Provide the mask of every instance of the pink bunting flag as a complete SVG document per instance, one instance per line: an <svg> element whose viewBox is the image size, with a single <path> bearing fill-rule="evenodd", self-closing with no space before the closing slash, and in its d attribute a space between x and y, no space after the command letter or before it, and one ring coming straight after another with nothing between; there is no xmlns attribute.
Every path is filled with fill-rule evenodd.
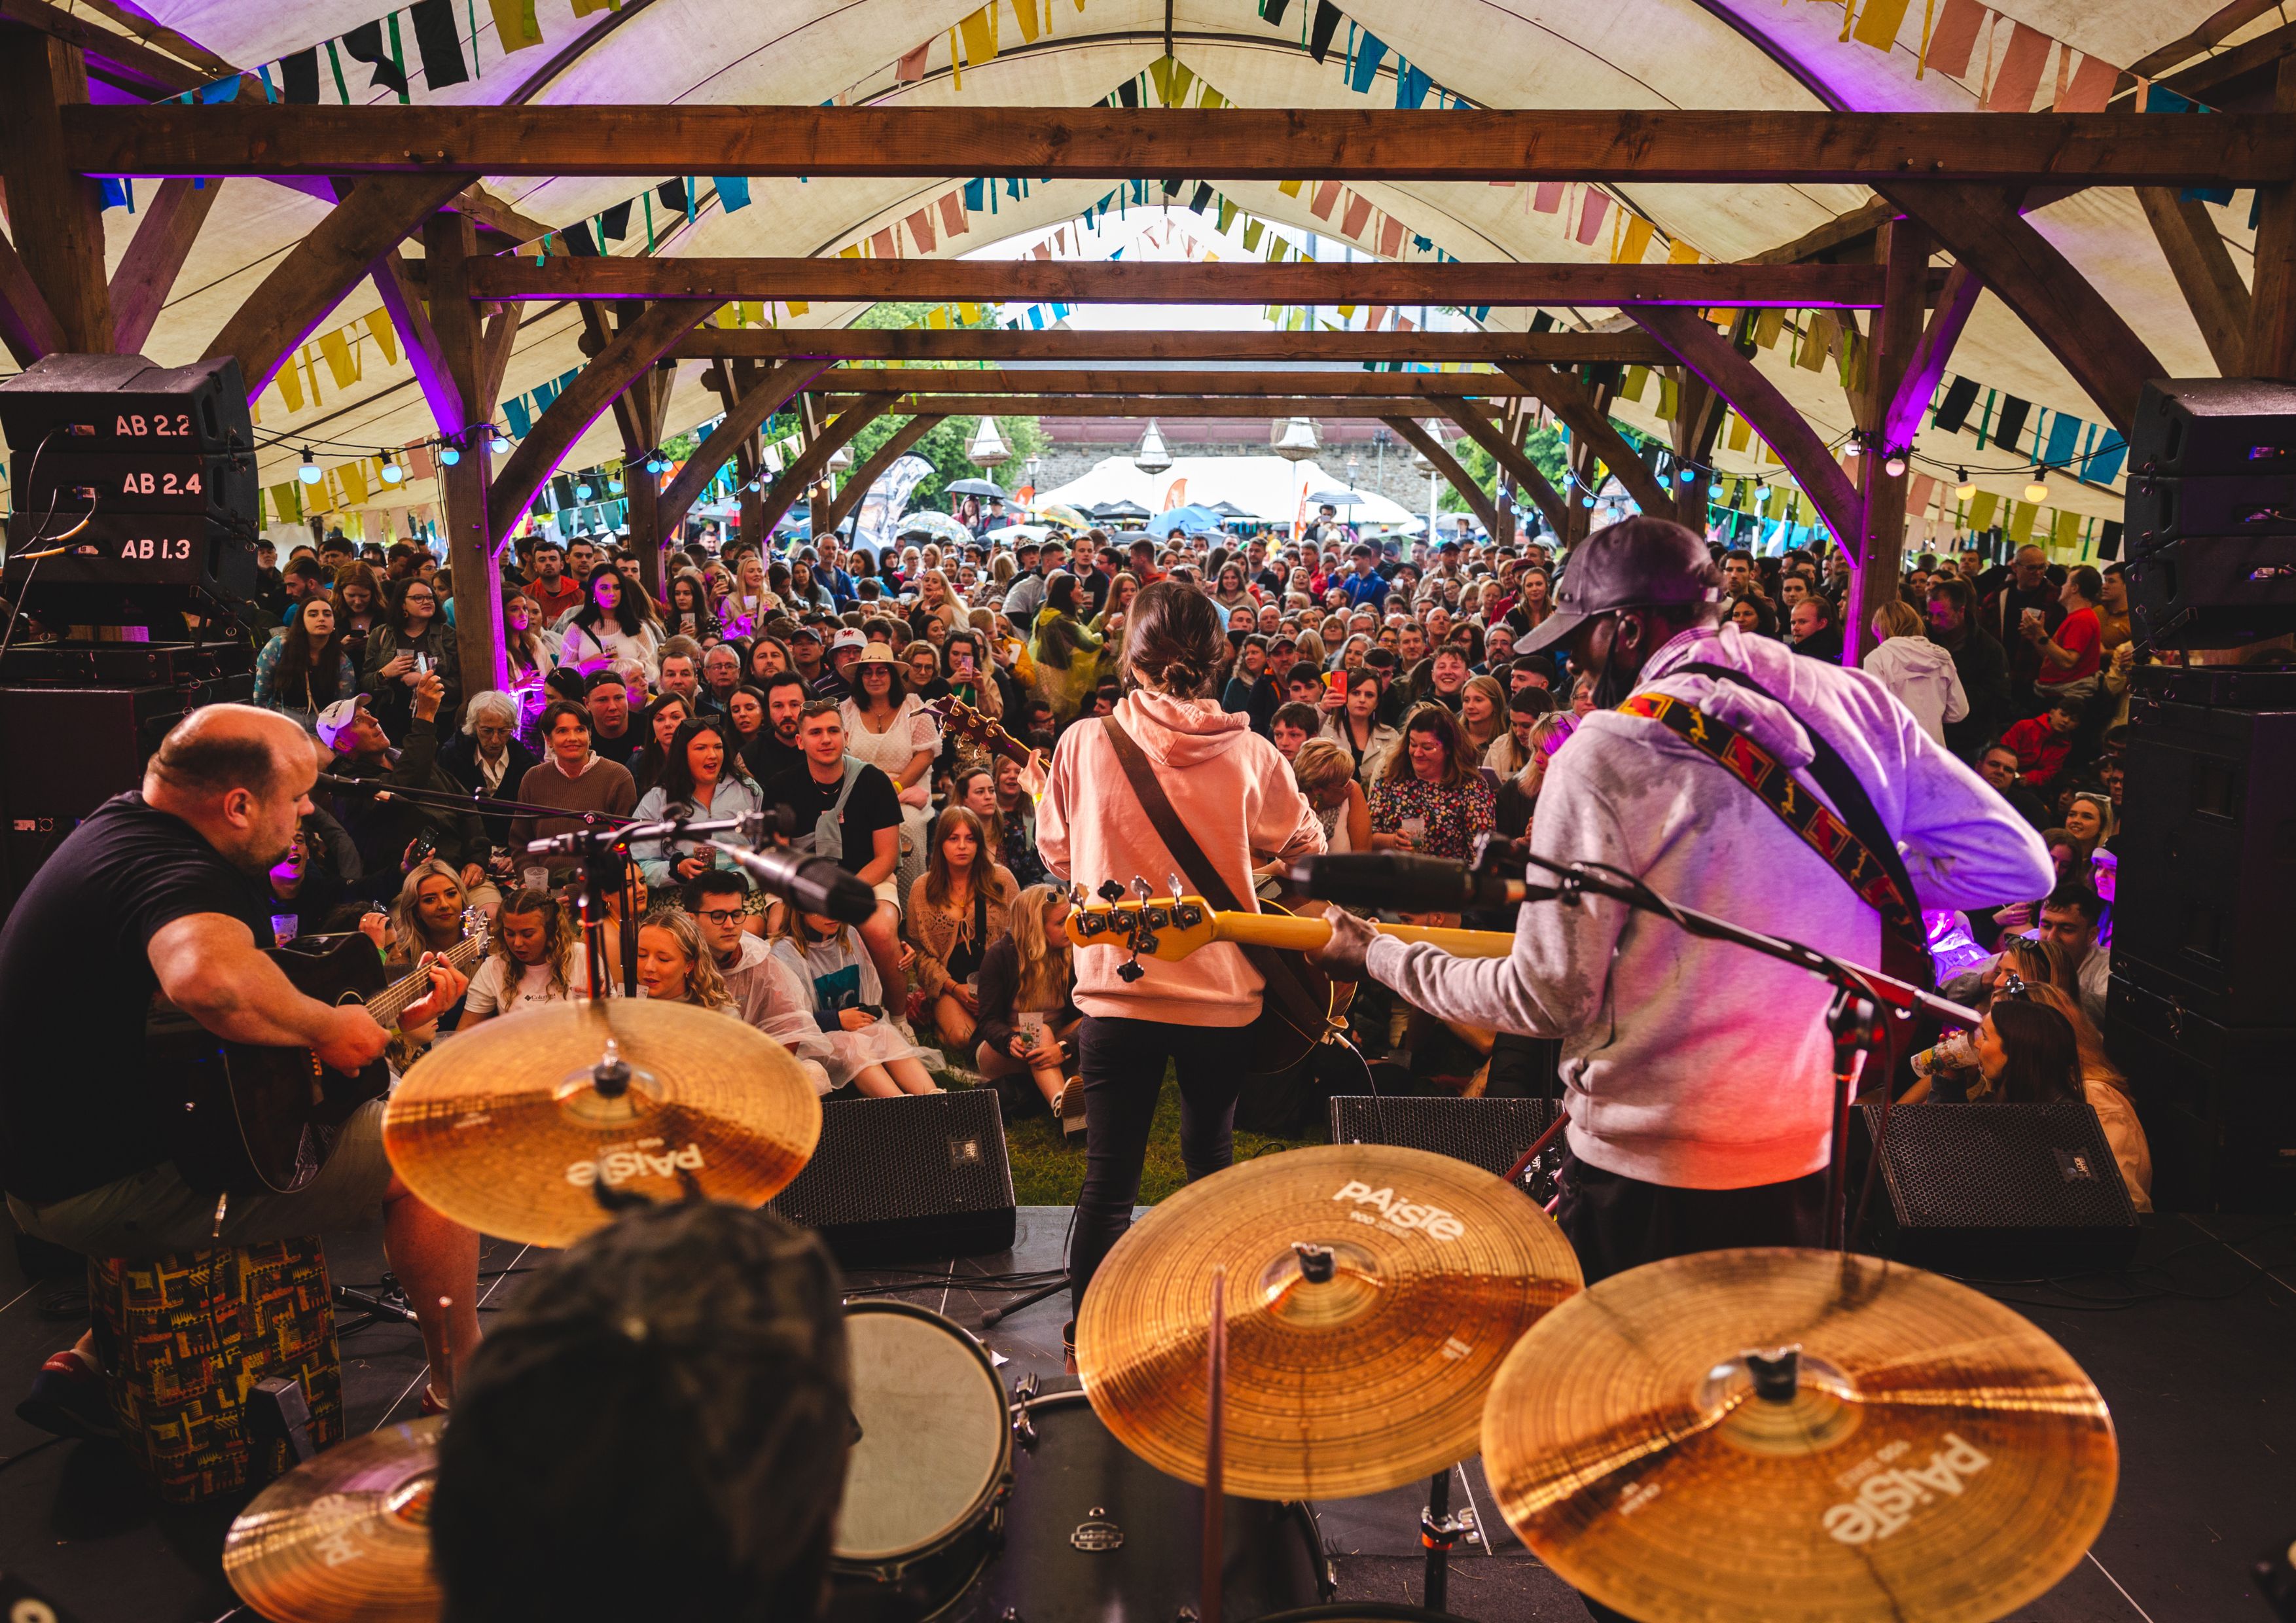
<svg viewBox="0 0 2296 1623"><path fill-rule="evenodd" d="M1377 252L1384 258L1395 258L1400 255L1405 233L1402 222L1391 216L1387 216L1382 219Z"/></svg>
<svg viewBox="0 0 2296 1623"><path fill-rule="evenodd" d="M2049 36L2016 20L1985 107L1989 111L2030 112L2053 44Z"/></svg>
<svg viewBox="0 0 2296 1623"><path fill-rule="evenodd" d="M1947 0L1931 40L1924 65L1958 78L1966 73L1976 40L1988 12L1978 0Z"/></svg>
<svg viewBox="0 0 2296 1623"><path fill-rule="evenodd" d="M1325 181L1319 184L1311 206L1311 211L1317 218L1329 219L1342 188L1340 182Z"/></svg>
<svg viewBox="0 0 2296 1623"><path fill-rule="evenodd" d="M959 190L953 190L938 200L945 234L952 237L969 234L969 223Z"/></svg>
<svg viewBox="0 0 2296 1623"><path fill-rule="evenodd" d="M2054 110L2061 113L2081 112L2099 112L2105 110L2120 71L2101 57L2084 56L2063 94L2057 100Z"/></svg>
<svg viewBox="0 0 2296 1623"><path fill-rule="evenodd" d="M1538 184L1533 198L1533 205L1539 212L1556 213L1562 205L1566 183L1559 181L1548 181Z"/></svg>
<svg viewBox="0 0 2296 1623"><path fill-rule="evenodd" d="M930 209L921 209L906 217L912 235L921 252L931 253L936 250L937 242Z"/></svg>
<svg viewBox="0 0 2296 1623"><path fill-rule="evenodd" d="M1375 332L1382 327L1389 313L1388 307L1372 307L1365 331Z"/></svg>
<svg viewBox="0 0 2296 1623"><path fill-rule="evenodd" d="M418 481L434 477L438 470L433 451L428 442L421 442L406 449L406 457L410 477Z"/></svg>
<svg viewBox="0 0 2296 1623"><path fill-rule="evenodd" d="M931 41L928 40L900 59L896 70L896 84L908 84L921 81L925 74L927 55Z"/></svg>
<svg viewBox="0 0 2296 1623"><path fill-rule="evenodd" d="M1343 234L1350 238L1359 237L1372 211L1370 201L1359 194L1350 193L1342 217L1341 229Z"/></svg>
<svg viewBox="0 0 2296 1623"><path fill-rule="evenodd" d="M1607 194L1590 185L1586 191L1575 240L1583 244L1592 244L1597 239L1610 207L1611 201Z"/></svg>
<svg viewBox="0 0 2296 1623"><path fill-rule="evenodd" d="M873 233L869 240L873 257L882 258L898 258L898 244L893 228L889 226Z"/></svg>
<svg viewBox="0 0 2296 1623"><path fill-rule="evenodd" d="M1925 517L1939 483L1935 477L1927 474L1919 474L1915 476L1909 488L1906 511L1911 518L1919 519Z"/></svg>

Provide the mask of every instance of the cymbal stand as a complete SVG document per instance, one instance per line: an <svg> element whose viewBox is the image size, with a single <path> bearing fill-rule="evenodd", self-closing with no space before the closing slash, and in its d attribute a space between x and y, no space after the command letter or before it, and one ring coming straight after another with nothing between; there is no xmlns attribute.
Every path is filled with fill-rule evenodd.
<svg viewBox="0 0 2296 1623"><path fill-rule="evenodd" d="M1211 1298L1207 1343L1208 1439L1202 1532L1202 1563L1198 1614L1201 1623L1221 1623L1225 1563L1224 1420L1226 1339L1225 1265L1215 1265L1211 1274Z"/></svg>
<svg viewBox="0 0 2296 1623"><path fill-rule="evenodd" d="M1423 1512L1421 1529L1425 1555L1423 1604L1431 1612L1445 1612L1447 1608L1448 1561L1450 1550L1473 1529L1472 1521L1450 1514L1449 1501L1453 1467L1447 1467L1434 1473L1430 1481L1429 1501Z"/></svg>

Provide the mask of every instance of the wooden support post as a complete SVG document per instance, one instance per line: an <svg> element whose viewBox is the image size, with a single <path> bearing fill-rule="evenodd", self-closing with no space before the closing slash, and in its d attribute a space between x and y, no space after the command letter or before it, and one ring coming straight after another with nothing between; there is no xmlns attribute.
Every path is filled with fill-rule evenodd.
<svg viewBox="0 0 2296 1623"><path fill-rule="evenodd" d="M68 347L62 330L31 274L4 234L0 234L0 340L20 367L28 367L43 356L65 350Z"/></svg>
<svg viewBox="0 0 2296 1623"><path fill-rule="evenodd" d="M1638 456L1574 374L1553 368L1506 364L1500 369L1539 399L1571 429L1574 439L1583 439L1611 468L1642 511L1659 516L1669 516L1674 511L1674 502L1646 463Z"/></svg>
<svg viewBox="0 0 2296 1623"><path fill-rule="evenodd" d="M499 376L491 365L479 308L460 285L461 268L475 246L475 229L465 215L436 213L424 225L425 250L432 271L430 316L437 352L463 407L463 422L448 432L465 436L459 461L439 471L454 592L457 647L465 693L508 686L508 676L503 630L501 584L488 499L492 473L491 434L467 430L488 422L494 406L488 373Z"/></svg>
<svg viewBox="0 0 2296 1623"><path fill-rule="evenodd" d="M642 584L660 602L663 597L661 555L668 538L676 531L676 516L664 521L660 476L648 471L644 463L658 447L663 430L670 380L675 376L656 367L643 373L624 393L638 442L636 449L626 448L624 487L628 502L627 517L628 545L638 554Z"/></svg>
<svg viewBox="0 0 2296 1623"><path fill-rule="evenodd" d="M2252 305L2250 290L2234 262L2207 205L2168 187L2139 187L2136 193L2221 376L2243 376Z"/></svg>
<svg viewBox="0 0 2296 1623"><path fill-rule="evenodd" d="M1685 366L1677 384L1677 413L1670 427L1672 447L1678 460L1695 470L1694 478L1687 482L1677 481L1674 490L1675 519L1702 536L1705 532L1712 485L1711 459L1727 404L1701 376Z"/></svg>
<svg viewBox="0 0 2296 1623"><path fill-rule="evenodd" d="M2282 182L2260 186L2260 217L2256 239L2251 312L2245 359L2245 375L2284 381L2296 381L2296 184ZM2278 64L2273 110L2283 114L2296 110L2296 57L2283 57Z"/></svg>
<svg viewBox="0 0 2296 1623"><path fill-rule="evenodd" d="M110 293L115 324L114 342L121 354L140 352L225 182L212 178L201 183L184 177L172 177L160 184L111 281Z"/></svg>
<svg viewBox="0 0 2296 1623"><path fill-rule="evenodd" d="M1569 521L1567 502L1523 451L1496 425L1467 406L1464 399L1438 402L1447 417L1457 424L1530 495L1532 501L1558 538L1562 537Z"/></svg>
<svg viewBox="0 0 2296 1623"><path fill-rule="evenodd" d="M1853 399L1855 417L1872 437L1860 461L1861 529L1847 538L1854 564L1846 601L1842 660L1857 668L1876 642L1870 624L1879 606L1899 596L1908 475L1903 462L1894 475L1888 471L1888 453L1906 448L1881 444L1914 353L1923 339L1926 282L1931 237L1921 222L1899 217L1881 228L1875 249L1886 266L1885 305L1874 326L1866 375Z"/></svg>
<svg viewBox="0 0 2296 1623"><path fill-rule="evenodd" d="M88 100L87 78L81 48L45 33L10 27L0 30L0 178L4 176L17 253L70 352L109 353L114 348L114 325L106 275L101 187L95 180L71 171L66 156L61 110Z"/></svg>
<svg viewBox="0 0 2296 1623"><path fill-rule="evenodd" d="M667 523L676 525L717 470L732 458L735 447L831 364L826 359L803 358L783 362L743 392L738 403L729 408L724 421L703 440L663 494L660 504ZM769 536L774 519L761 514L762 532Z"/></svg>
<svg viewBox="0 0 2296 1623"><path fill-rule="evenodd" d="M1497 534L1498 519L1493 501L1470 477L1445 447L1415 421L1400 415L1382 419L1390 430L1420 452L1462 497L1482 521L1488 533Z"/></svg>

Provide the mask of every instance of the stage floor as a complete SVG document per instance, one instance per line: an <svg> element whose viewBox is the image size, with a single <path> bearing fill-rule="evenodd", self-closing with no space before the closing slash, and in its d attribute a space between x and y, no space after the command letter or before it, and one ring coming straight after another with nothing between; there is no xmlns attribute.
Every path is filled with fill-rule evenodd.
<svg viewBox="0 0 2296 1623"><path fill-rule="evenodd" d="M2270 1614L2247 1578L2251 1562L2296 1532L2296 1235L2286 1220L2171 1217L2146 1220L2141 1283L2178 1291L2113 1309L2041 1289L1998 1291L2068 1348L2104 1391L2120 1431L2123 1472L2112 1518L2092 1553L2046 1596L2013 1615L2028 1623L2264 1623ZM0 1248L0 1568L20 1577L84 1623L212 1623L255 1616L237 1608L218 1569L221 1537L236 1504L177 1512L155 1506L116 1451L67 1442L32 1451L44 1438L14 1418L12 1405L46 1353L69 1342L81 1326L43 1317L40 1290L20 1277L12 1250ZM1472 1506L1489 1539L1454 1553L1450 1610L1484 1623L1581 1623L1578 1602L1496 1519L1478 1461L1461 1467L1454 1506ZM1323 1534L1339 1572L1341 1599L1417 1602L1422 1485L1373 1497L1320 1504ZM967 1287L988 1275L1059 1266L1068 1209L1027 1208L1012 1251L894 1273L855 1273L854 1286L930 1277L900 1295L969 1325L1008 1298ZM412 1327L381 1324L343 1339L346 1412L354 1432L416 1414L424 1367ZM1036 1305L983 1337L1010 1361L1003 1373L1058 1373L1065 1296ZM337 1283L367 1285L381 1273L379 1230L329 1235L327 1250ZM507 1242L488 1242L481 1258L487 1305L507 1302L537 1253ZM2103 1295L2113 1283L2090 1281L2081 1290Z"/></svg>

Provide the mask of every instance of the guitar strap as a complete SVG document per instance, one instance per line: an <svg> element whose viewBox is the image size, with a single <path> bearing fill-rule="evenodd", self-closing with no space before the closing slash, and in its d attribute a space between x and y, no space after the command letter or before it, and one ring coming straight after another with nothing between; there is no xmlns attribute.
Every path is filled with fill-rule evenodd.
<svg viewBox="0 0 2296 1623"><path fill-rule="evenodd" d="M1832 803L1832 809L1800 788L1792 773L1753 739L1693 706L1666 695L1646 692L1633 695L1622 708L1626 712L1657 720L1741 778L1882 918L1882 971L1925 988L1934 988L1934 969L1915 890L1902 857L1854 770L1815 727L1803 724L1814 750L1808 774ZM1676 669L1732 683L1788 708L1748 674L1718 664L1694 660Z"/></svg>
<svg viewBox="0 0 2296 1623"><path fill-rule="evenodd" d="M1105 735L1145 814L1189 884L1217 911L1258 911L1245 906L1193 837L1163 791L1148 758L1113 715L1102 717ZM1275 1020L1313 1039L1320 1038L1328 1027L1328 997L1319 997L1300 977L1299 966L1276 948L1235 943L1265 980L1262 1021Z"/></svg>

